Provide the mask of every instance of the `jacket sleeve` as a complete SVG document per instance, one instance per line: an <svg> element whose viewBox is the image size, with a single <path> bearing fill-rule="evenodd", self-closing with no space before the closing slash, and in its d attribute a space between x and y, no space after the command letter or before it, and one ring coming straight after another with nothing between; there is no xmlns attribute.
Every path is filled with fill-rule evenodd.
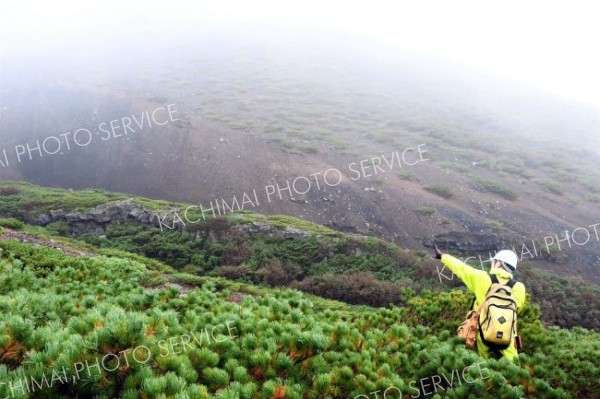
<svg viewBox="0 0 600 399"><path fill-rule="evenodd" d="M488 288L489 277L487 272L471 267L458 259L448 254L443 254L441 259L442 263L452 271L460 280L464 282L468 289L478 295L477 287L481 291L482 287Z"/></svg>

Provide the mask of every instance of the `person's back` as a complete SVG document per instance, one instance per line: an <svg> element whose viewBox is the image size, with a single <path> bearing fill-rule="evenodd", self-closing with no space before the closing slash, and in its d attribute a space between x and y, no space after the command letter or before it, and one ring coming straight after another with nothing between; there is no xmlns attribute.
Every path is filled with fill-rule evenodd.
<svg viewBox="0 0 600 399"><path fill-rule="evenodd" d="M436 258L441 259L442 263L447 267L459 278L463 281L469 290L475 294L475 299L472 310L478 309L485 299L488 292L492 284L492 280L491 275L496 276L499 284L506 285L513 277L512 273L516 270L518 257L513 251L504 250L497 253L491 260L492 264L489 272L477 269L466 264L453 256L443 253L436 247ZM516 282L512 288L512 297L516 303L519 313L525 303L526 293L525 287L521 282ZM507 349L502 349L498 352L512 361L518 354L515 342L515 336L513 336ZM477 335L477 347L480 354L485 358L489 358L493 352L483 341L480 332Z"/></svg>

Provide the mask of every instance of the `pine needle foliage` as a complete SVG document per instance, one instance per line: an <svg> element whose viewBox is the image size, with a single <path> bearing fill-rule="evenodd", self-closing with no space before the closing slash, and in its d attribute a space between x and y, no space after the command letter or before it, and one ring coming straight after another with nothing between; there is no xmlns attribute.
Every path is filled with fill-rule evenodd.
<svg viewBox="0 0 600 399"><path fill-rule="evenodd" d="M216 279L200 278L185 293L179 286L141 286L149 270L143 264L131 259L106 256L71 258L57 251L11 241L2 241L0 265L0 382L0 397L194 398L351 398L396 386L407 397L415 392L410 383L438 375L450 376L480 362L487 378L481 379L476 368L471 368L465 377L476 382L448 385L437 396L456 398L593 398L600 393L599 334L580 328L568 330L542 325L536 305L526 308L518 326L526 346L515 365L504 360L482 360L475 352L467 350L453 335L470 298L461 291L438 293L427 292L411 297L403 307L373 308L353 307L323 300L310 299L299 291L262 289L260 295L248 295L241 304L226 300L232 292ZM231 337L222 327L211 335L211 327L226 324L235 331ZM18 383L29 390L21 394Z"/></svg>

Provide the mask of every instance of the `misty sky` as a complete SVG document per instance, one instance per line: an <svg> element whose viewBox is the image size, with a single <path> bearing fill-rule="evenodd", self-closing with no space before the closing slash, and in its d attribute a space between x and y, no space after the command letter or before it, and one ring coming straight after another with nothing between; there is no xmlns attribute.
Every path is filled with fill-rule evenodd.
<svg viewBox="0 0 600 399"><path fill-rule="evenodd" d="M381 2L315 1L288 2L284 1L178 1L160 2L111 0L98 2L60 1L11 1L2 3L0 17L2 64L10 63L15 54L41 55L50 52L67 57L78 57L74 50L83 47L94 48L101 57L105 46L127 43L156 43L159 52L158 43L185 41L209 32L224 32L244 39L259 31L276 37L282 30L312 31L345 35L350 43L359 38L384 46L391 53L407 49L435 56L447 61L466 65L600 107L600 56L597 50L600 26L597 22L596 5L592 2L566 1L506 1L498 2L464 1L440 2L424 1L412 2L390 1Z"/></svg>

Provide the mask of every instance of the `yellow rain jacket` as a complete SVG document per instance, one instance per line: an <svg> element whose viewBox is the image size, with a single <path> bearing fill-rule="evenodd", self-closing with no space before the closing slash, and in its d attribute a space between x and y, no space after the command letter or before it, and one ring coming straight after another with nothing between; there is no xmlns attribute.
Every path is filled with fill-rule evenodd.
<svg viewBox="0 0 600 399"><path fill-rule="evenodd" d="M456 275L460 280L464 282L468 289L474 293L476 298L473 308L473 311L477 309L485 298L488 291L492 284L489 274L493 274L497 276L500 284L506 284L513 275L506 270L499 268L492 269L488 272L472 267L452 256L447 254L443 254L441 259L442 263ZM526 295L525 286L521 283L517 281L512 290L512 295L517 305L518 312L520 312L525 302ZM515 347L513 340L508 348L500 351L502 355L512 361L518 355L518 351ZM479 334L477 334L477 347L480 355L485 358L490 358L490 349L483 343Z"/></svg>

